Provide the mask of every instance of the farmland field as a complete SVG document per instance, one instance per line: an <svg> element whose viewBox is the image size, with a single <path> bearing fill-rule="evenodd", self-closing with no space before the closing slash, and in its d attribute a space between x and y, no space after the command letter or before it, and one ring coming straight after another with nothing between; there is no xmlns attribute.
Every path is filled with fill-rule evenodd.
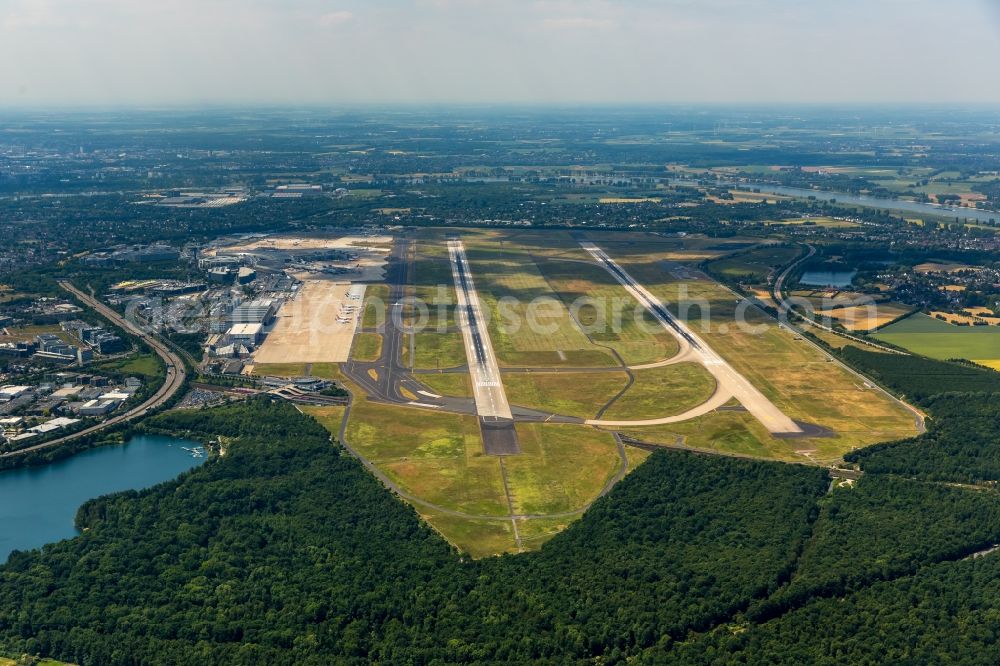
<svg viewBox="0 0 1000 666"><path fill-rule="evenodd" d="M880 330L875 336L878 339L929 357L943 360L959 358L977 361L993 362L1000 359L1000 327L986 326L956 326L919 313Z"/></svg>

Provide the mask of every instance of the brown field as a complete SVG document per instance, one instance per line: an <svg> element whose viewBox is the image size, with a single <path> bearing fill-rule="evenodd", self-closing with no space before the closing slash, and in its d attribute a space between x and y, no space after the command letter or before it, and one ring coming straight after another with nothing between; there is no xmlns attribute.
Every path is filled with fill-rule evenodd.
<svg viewBox="0 0 1000 666"><path fill-rule="evenodd" d="M911 307L897 303L880 303L871 307L859 306L840 308L824 311L816 312L819 317L828 317L852 331L867 331L888 324L913 310Z"/></svg>
<svg viewBox="0 0 1000 666"><path fill-rule="evenodd" d="M978 267L957 263L927 262L914 266L914 271L918 273L934 273L939 272L948 273L952 273L964 270L976 270Z"/></svg>
<svg viewBox="0 0 1000 666"><path fill-rule="evenodd" d="M987 308L970 308L963 312L972 314L958 313L951 313L940 311L931 311L931 316L939 319L942 318L950 324L972 325L985 323L992 326L1000 325L1000 318L992 316L992 311Z"/></svg>

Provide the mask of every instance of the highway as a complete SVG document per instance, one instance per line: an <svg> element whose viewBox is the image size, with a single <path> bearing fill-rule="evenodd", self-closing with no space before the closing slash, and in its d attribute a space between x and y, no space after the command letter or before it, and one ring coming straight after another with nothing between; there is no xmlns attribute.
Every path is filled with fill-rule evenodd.
<svg viewBox="0 0 1000 666"><path fill-rule="evenodd" d="M716 378L718 385L716 397L719 401L724 396L733 396L772 434L784 436L802 434L803 430L798 424L786 415L684 323L672 315L658 298L637 282L599 247L587 241L581 241L580 245L599 264L604 268L677 339L681 347L678 355L689 355L700 363ZM616 427L627 426L629 422L591 420L586 423L592 425ZM653 422L644 422L639 425L651 425ZM655 422L673 422L657 419Z"/></svg>
<svg viewBox="0 0 1000 666"><path fill-rule="evenodd" d="M153 396L141 404L122 414L118 415L78 432L46 442L0 455L4 458L22 455L60 445L75 439L104 430L117 424L139 418L167 402L184 384L187 375L182 359L155 335L143 330L125 319L115 311L95 298L78 289L67 281L59 281L59 286L74 295L85 304L116 325L144 341L163 361L166 367L166 379Z"/></svg>

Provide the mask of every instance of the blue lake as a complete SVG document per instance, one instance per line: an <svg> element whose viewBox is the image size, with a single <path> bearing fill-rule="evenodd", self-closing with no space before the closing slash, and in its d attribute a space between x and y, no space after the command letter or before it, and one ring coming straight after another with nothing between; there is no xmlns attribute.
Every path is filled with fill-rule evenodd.
<svg viewBox="0 0 1000 666"><path fill-rule="evenodd" d="M33 549L48 543L76 536L74 518L80 505L90 499L113 492L144 489L175 478L181 473L204 462L205 458L194 458L181 447L199 446L196 442L161 436L137 436L124 445L92 449L48 465L0 472L0 563L5 562L11 551Z"/></svg>
<svg viewBox="0 0 1000 666"><path fill-rule="evenodd" d="M805 271L799 280L800 284L811 286L844 288L850 286L857 271Z"/></svg>

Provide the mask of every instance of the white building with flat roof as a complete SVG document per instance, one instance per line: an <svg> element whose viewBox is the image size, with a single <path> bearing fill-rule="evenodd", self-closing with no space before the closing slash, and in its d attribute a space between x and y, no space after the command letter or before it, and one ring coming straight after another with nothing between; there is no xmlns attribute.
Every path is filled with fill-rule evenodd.
<svg viewBox="0 0 1000 666"><path fill-rule="evenodd" d="M232 326L227 333L227 337L231 343L240 344L256 345L263 339L263 324L259 323L239 323Z"/></svg>

